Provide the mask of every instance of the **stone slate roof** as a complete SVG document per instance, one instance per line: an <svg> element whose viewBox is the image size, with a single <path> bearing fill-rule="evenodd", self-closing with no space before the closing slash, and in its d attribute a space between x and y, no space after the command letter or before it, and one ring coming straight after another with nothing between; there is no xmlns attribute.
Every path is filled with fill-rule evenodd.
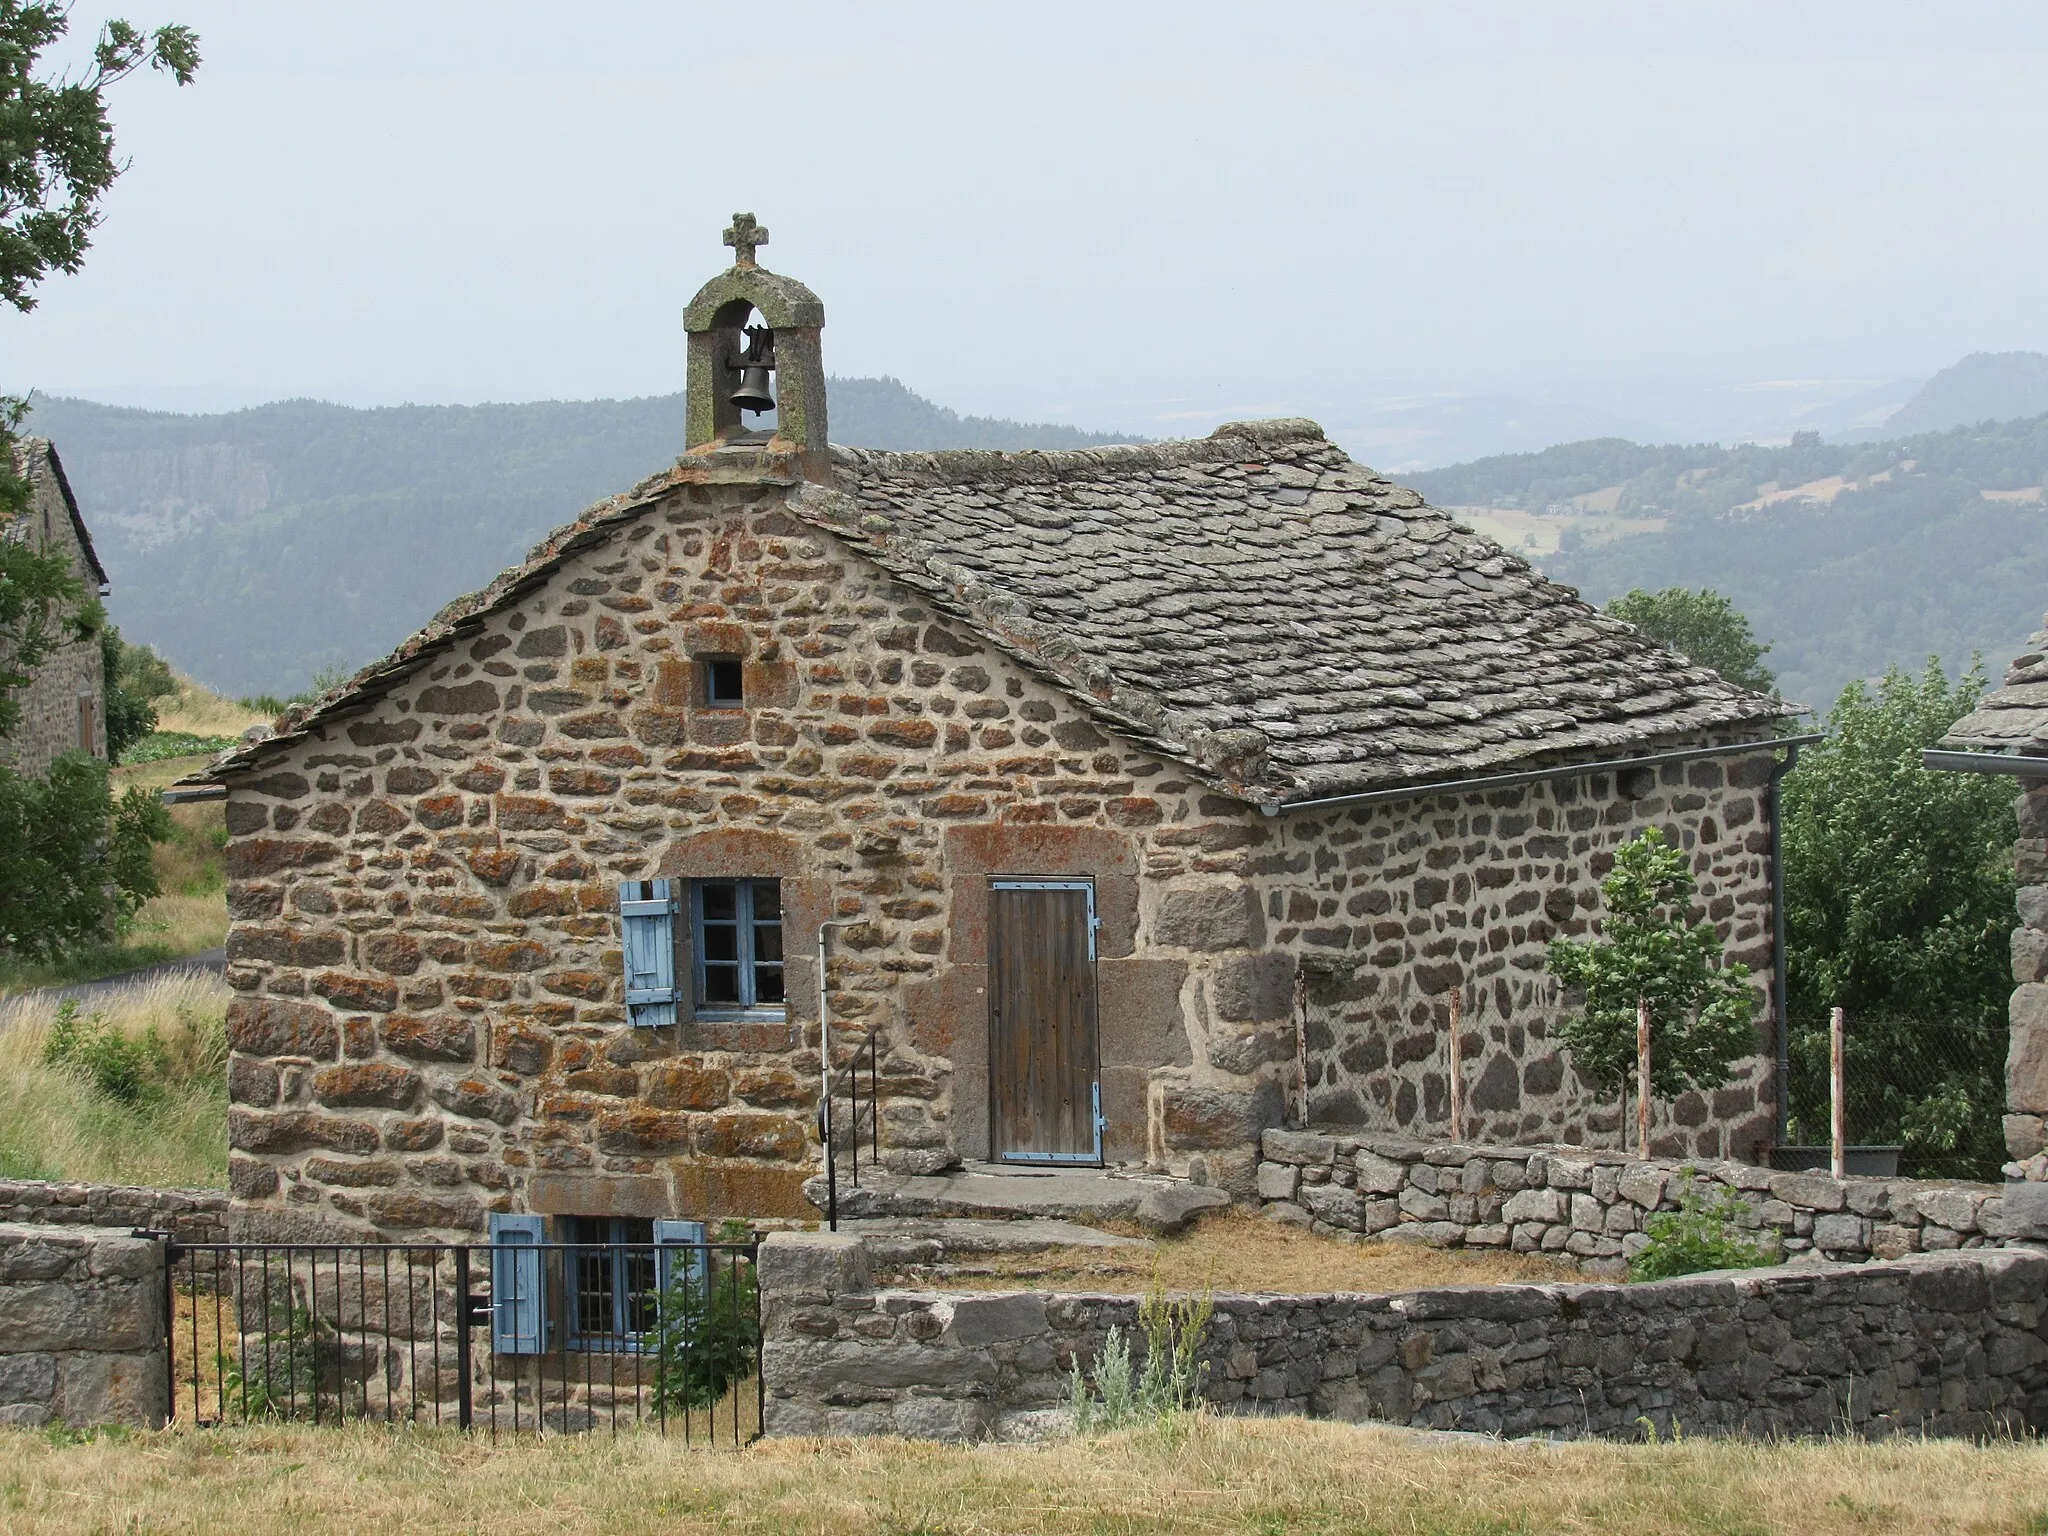
<svg viewBox="0 0 2048 1536"><path fill-rule="evenodd" d="M894 453L834 447L839 489L800 485L791 510L840 537L989 641L1055 681L1097 718L1247 798L1274 804L1605 756L1708 735L1753 740L1792 709L1692 665L1537 574L1522 560L1347 457L1310 421L1231 424L1202 440L1057 452ZM591 509L479 593L450 604L425 629L345 686L280 718L276 737L228 753L185 784L221 783L323 720L353 714L541 584L567 559L646 510L690 472L690 462Z"/></svg>
<svg viewBox="0 0 2048 1536"><path fill-rule="evenodd" d="M1986 696L1972 713L1957 722L1940 742L1941 747L1954 750L2013 752L2028 755L2048 755L2048 615L2044 615L2044 628L2029 637L2026 650L2009 664L2001 687Z"/></svg>
<svg viewBox="0 0 2048 1536"><path fill-rule="evenodd" d="M1058 453L889 453L835 448L835 461L861 515L846 535L906 580L949 595L977 628L1044 662L1085 700L1220 777L1284 802L1501 771L1553 756L1609 755L1707 731L1759 737L1791 709L1693 666L1540 576L1524 561L1347 457L1310 421L1228 425L1206 440Z"/></svg>

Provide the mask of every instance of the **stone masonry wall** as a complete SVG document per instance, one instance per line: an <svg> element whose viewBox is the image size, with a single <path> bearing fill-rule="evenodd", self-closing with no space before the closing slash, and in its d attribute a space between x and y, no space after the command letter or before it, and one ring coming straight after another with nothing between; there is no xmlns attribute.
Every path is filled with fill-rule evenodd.
<svg viewBox="0 0 2048 1536"><path fill-rule="evenodd" d="M103 661L97 638L63 644L38 667L30 684L15 695L23 715L15 731L0 742L0 759L27 776L43 776L57 755L87 747L95 757L105 758ZM24 527L0 527L0 537L22 539L40 550L62 550L91 592L95 586L44 442L31 438L20 451L17 463L29 478L35 496ZM92 741L81 742L79 696L93 700Z"/></svg>
<svg viewBox="0 0 2048 1536"><path fill-rule="evenodd" d="M818 1071L813 945L820 922L837 919L830 1008L840 1040L873 1023L883 1028L884 1159L913 1170L986 1154L985 887L991 874L1093 875L1098 890L1103 1072L1111 1161L1141 1161L1219 1145L1249 1194L1258 1130L1280 1118L1270 1052L1230 1049L1247 1027L1194 989L1241 957L1260 912L1242 879L1250 845L1273 835L1246 806L1201 795L1171 764L1114 743L1065 697L781 509L778 487L682 488L360 716L231 787L228 821L232 1188L245 1232L475 1232L491 1208L586 1214L797 1215L816 1149L808 1129ZM780 876L789 1021L684 1024L658 1032L625 1026L614 902L619 879ZM749 708L706 709L695 657L742 656Z"/></svg>
<svg viewBox="0 0 2048 1536"><path fill-rule="evenodd" d="M1687 1093L1655 1108L1653 1149L1665 1155L1753 1157L1773 1133L1770 879L1768 834L1770 754L1752 752L1458 797L1442 796L1284 818L1285 840L1261 864L1291 874L1264 894L1275 941L1310 969L1306 991L1309 1122L1397 1134L1448 1129L1448 992L1463 991L1462 1047L1468 1087L1465 1134L1476 1142L1590 1141L1616 1134L1616 1101L1594 1099L1553 1035L1562 1014L1559 990L1544 967L1544 949L1554 937L1585 937L1601 913L1599 881L1611 871L1614 848L1652 826L1692 856L1698 918L1713 921L1731 957L1751 967L1759 993L1759 1049L1720 1090Z"/></svg>
<svg viewBox="0 0 2048 1536"><path fill-rule="evenodd" d="M0 1180L0 1222L164 1231L187 1243L215 1243L229 1241L229 1197L225 1191L172 1189L23 1180Z"/></svg>
<svg viewBox="0 0 2048 1536"><path fill-rule="evenodd" d="M838 1041L871 1024L882 1031L883 1160L908 1172L988 1155L986 892L990 875L1091 876L1097 892L1103 1107L1108 1161L1153 1164L1251 1196L1261 1130L1283 1121L1294 1070L1296 964L1322 967L1316 1059L1321 1103L1402 1124L1436 1114L1436 1081L1417 1052L1441 987L1485 989L1473 1026L1487 1123L1565 1137L1597 1124L1597 1110L1547 1040L1556 1012L1535 965L1548 934L1581 926L1610 845L1649 818L1698 850L1707 911L1745 945L1761 922L1753 794L1739 786L1563 790L1273 818L1201 787L1174 763L1114 739L1069 697L783 507L780 485L684 485L610 530L371 706L231 784L228 806L231 1192L248 1235L474 1233L491 1209L591 1215L798 1216L818 1151L809 1128L819 1072L814 937L835 919L829 1001ZM783 890L788 1018L636 1029L624 1023L615 899L619 880L775 876ZM1753 1086L1762 1062L1724 1100L1681 1105L1665 1137L1680 1150L1740 1146L1767 1117ZM698 657L741 657L748 707L706 708Z"/></svg>
<svg viewBox="0 0 2048 1536"><path fill-rule="evenodd" d="M2048 1188L1897 1179L1834 1178L1826 1174L1783 1172L1727 1161L1634 1160L1624 1154L1571 1147L1499 1147L1424 1143L1363 1135L1268 1131L1258 1181L1265 1216L1327 1234L1361 1234L1383 1240L1544 1253L1597 1274L1618 1276L1647 1240L1643 1227L1650 1214L1677 1210L1688 1172L1702 1197L1733 1190L1748 1208L1743 1223L1778 1251L1849 1262L1963 1248L2048 1245Z"/></svg>
<svg viewBox="0 0 2048 1536"><path fill-rule="evenodd" d="M1701 1275L1646 1285L1526 1285L1459 1288L1392 1295L1218 1296L1206 1348L1206 1396L1220 1409L1519 1435L1626 1438L1680 1434L1978 1436L2048 1427L2048 1254L1986 1253L1911 1256L1895 1262ZM1133 1296L1028 1293L990 1295L874 1290L862 1238L786 1233L769 1237L761 1258L767 1433L971 1438L1006 1428L1011 1415L1058 1408L1066 1399L1068 1370L1097 1360L1109 1326L1142 1339Z"/></svg>
<svg viewBox="0 0 2048 1536"><path fill-rule="evenodd" d="M148 1428L162 1425L167 1408L166 1383L163 1248L158 1242L106 1231L0 1222L0 1425L124 1423Z"/></svg>
<svg viewBox="0 0 2048 1536"><path fill-rule="evenodd" d="M2039 1183L2048 1177L2048 1017L2048 783L2033 780L2018 802L2020 836L2015 848L2018 922L2010 942L2015 987L2010 1006L2010 1042L2007 1063L2007 1113L2004 1124L2008 1152L2013 1161L2006 1169L2007 1177Z"/></svg>

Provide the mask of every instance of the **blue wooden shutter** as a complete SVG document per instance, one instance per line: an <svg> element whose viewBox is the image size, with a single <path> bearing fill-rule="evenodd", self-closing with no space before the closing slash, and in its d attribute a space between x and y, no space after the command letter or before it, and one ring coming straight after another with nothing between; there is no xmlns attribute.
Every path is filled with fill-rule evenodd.
<svg viewBox="0 0 2048 1536"><path fill-rule="evenodd" d="M701 1221L657 1219L653 1224L655 1240L657 1244L657 1285L660 1295L666 1299L678 1273L678 1266L689 1277L690 1305L701 1306L704 1293L706 1252L700 1245L706 1241L706 1225Z"/></svg>
<svg viewBox="0 0 2048 1536"><path fill-rule="evenodd" d="M626 882L618 889L628 1018L634 1026L658 1027L677 1023L676 931L678 882L657 880Z"/></svg>
<svg viewBox="0 0 2048 1536"><path fill-rule="evenodd" d="M519 1251L515 1245L537 1245L543 1241L543 1217L533 1215L492 1213L488 1226L492 1249L492 1347L495 1354L544 1354L548 1338L544 1288L544 1254L536 1247L531 1251Z"/></svg>

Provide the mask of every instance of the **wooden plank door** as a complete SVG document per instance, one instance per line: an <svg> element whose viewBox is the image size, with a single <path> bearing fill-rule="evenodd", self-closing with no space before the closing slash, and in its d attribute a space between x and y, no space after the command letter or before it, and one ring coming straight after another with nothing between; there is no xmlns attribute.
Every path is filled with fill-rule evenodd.
<svg viewBox="0 0 2048 1536"><path fill-rule="evenodd" d="M989 1017L992 1152L1002 1162L1101 1163L1093 886L1087 881L992 880L988 903Z"/></svg>

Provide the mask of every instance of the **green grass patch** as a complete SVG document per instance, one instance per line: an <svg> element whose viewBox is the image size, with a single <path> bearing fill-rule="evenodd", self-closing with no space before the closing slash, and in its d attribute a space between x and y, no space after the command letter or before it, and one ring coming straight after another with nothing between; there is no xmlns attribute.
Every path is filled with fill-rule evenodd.
<svg viewBox="0 0 2048 1536"><path fill-rule="evenodd" d="M104 1010L88 1012L34 997L0 1007L0 1176L188 1187L221 1187L226 1174L226 986L215 976L160 980L120 993Z"/></svg>
<svg viewBox="0 0 2048 1536"><path fill-rule="evenodd" d="M206 736L184 731L160 731L150 733L125 747L121 753L121 764L130 766L189 756L209 755L226 750L238 744L236 737Z"/></svg>

